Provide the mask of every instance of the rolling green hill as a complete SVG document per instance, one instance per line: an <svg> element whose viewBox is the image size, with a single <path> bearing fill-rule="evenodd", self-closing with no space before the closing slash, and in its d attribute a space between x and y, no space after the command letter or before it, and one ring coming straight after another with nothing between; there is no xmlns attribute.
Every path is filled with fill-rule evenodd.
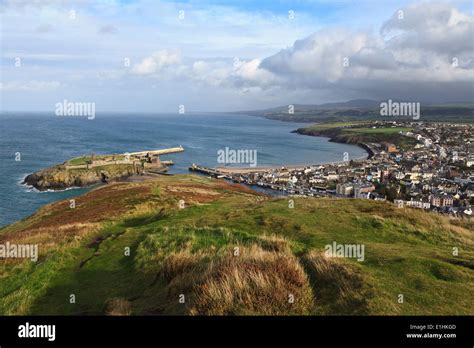
<svg viewBox="0 0 474 348"><path fill-rule="evenodd" d="M454 220L421 211L402 209L388 203L363 200L308 198L294 198L294 208L289 207L288 198L269 198L241 186L193 175L178 175L131 183L115 183L100 187L76 198L75 208L70 208L69 201L61 201L46 206L30 217L0 230L0 243L39 244L39 261L7 259L0 262L0 315L46 314L75 315L106 314L110 315L219 314L256 315L336 315L340 314L389 315L433 314L452 315L474 315L474 266L474 239L472 222ZM353 258L329 258L324 255L324 246L335 242L342 244L363 244L366 258L361 263ZM459 256L453 256L453 248L458 248ZM71 295L75 296L75 303L70 303ZM403 295L403 303L399 303L399 295Z"/></svg>
<svg viewBox="0 0 474 348"><path fill-rule="evenodd" d="M332 141L343 143L355 144L366 143L381 143L386 142L395 144L398 148L405 149L409 149L416 145L416 141L414 139L405 137L398 133L402 131L405 132L414 130L411 128L401 127L375 128L365 127L366 122L333 122L329 123L325 123L317 124L295 130L294 132L302 135L319 136L323 136L330 137Z"/></svg>
<svg viewBox="0 0 474 348"><path fill-rule="evenodd" d="M239 113L245 114L283 121L320 123L325 122L338 122L372 120L397 120L402 121L408 119L405 117L392 117L388 118L380 115L380 105L381 101L360 99L345 102L310 105L294 104L294 113L289 114L289 106L287 105L261 110L243 111ZM421 121L425 121L463 123L470 123L474 121L474 106L472 102L460 102L456 103L449 103L429 104L421 103L420 110Z"/></svg>

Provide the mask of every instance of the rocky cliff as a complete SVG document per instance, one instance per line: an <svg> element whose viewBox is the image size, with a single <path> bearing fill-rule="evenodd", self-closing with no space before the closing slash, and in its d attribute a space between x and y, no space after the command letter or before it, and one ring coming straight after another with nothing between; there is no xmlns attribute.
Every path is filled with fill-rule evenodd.
<svg viewBox="0 0 474 348"><path fill-rule="evenodd" d="M46 190L50 189L55 190L63 189L71 187L79 187L86 186L98 183L103 183L131 176L135 174L140 174L144 171L142 167L131 165L109 165L97 167L89 169L68 169L63 165L57 165L31 174L25 177L24 183L32 186L40 190Z"/></svg>

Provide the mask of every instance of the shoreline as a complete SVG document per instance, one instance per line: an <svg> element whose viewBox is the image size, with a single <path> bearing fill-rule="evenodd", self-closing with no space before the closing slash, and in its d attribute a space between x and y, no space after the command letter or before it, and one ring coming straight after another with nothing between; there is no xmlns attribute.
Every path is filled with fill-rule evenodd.
<svg viewBox="0 0 474 348"><path fill-rule="evenodd" d="M336 161L334 162L328 162L308 164L287 165L283 164L279 165L273 165L250 167L213 167L213 169L222 173L223 174L239 174L256 173L285 168L289 170L301 170L313 166L322 166L344 164L350 161ZM356 162L368 160L375 155L375 154L371 147L366 144L362 143L351 144L351 143L336 141L334 137L329 137L324 135L320 135L306 134L298 132L298 129L291 131L291 133L295 133L299 135L328 138L328 141L340 144L352 145L360 147L366 151L367 156L362 157L351 160Z"/></svg>
<svg viewBox="0 0 474 348"><path fill-rule="evenodd" d="M360 142L353 142L343 141L337 140L337 134L325 134L321 132L306 132L304 131L310 127L303 127L305 128L300 128L296 129L291 132L299 135L328 138L328 141L331 142L341 144L354 145L359 147L363 149L367 152L368 156L366 159L369 159L375 155L375 154L371 147L367 144ZM314 123L313 126L316 125L321 124L319 123Z"/></svg>
<svg viewBox="0 0 474 348"><path fill-rule="evenodd" d="M223 174L239 174L254 173L263 172L280 169L284 168L290 170L302 170L309 167L319 166L338 165L348 163L351 161L337 161L335 162L329 162L308 164L288 165L283 164L281 165L273 165L250 167L213 167L213 169L222 173ZM368 153L368 157L359 158L352 160L355 162L359 162L367 160L372 156Z"/></svg>

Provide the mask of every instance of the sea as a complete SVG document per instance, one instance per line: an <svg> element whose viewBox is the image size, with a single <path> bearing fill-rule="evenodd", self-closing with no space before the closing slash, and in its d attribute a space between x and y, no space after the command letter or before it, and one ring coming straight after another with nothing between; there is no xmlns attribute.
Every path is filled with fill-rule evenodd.
<svg viewBox="0 0 474 348"><path fill-rule="evenodd" d="M62 191L50 191L40 192L33 188L22 184L24 177L31 173L75 157L88 154L111 154L183 146L184 152L160 157L166 160L173 160L175 165L170 167L170 174L187 173L192 163L211 167L223 165L218 162L218 152L227 150L256 150L258 166L318 164L343 160L344 153L348 152L350 160L368 157L366 151L357 146L330 142L328 138L299 135L290 132L307 124L277 121L253 116L215 113L159 114L112 114L96 114L95 118L65 116L61 117L51 113L2 113L0 117L0 227L30 216L44 204L80 195L92 188L74 188ZM248 167L245 163L237 166Z"/></svg>

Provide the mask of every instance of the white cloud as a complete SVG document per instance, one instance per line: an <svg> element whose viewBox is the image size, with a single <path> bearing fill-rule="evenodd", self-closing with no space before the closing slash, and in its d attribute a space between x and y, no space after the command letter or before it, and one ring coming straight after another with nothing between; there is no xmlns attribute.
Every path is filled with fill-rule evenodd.
<svg viewBox="0 0 474 348"><path fill-rule="evenodd" d="M210 85L237 89L241 91L255 91L264 89L275 85L277 77L269 71L260 68L260 59L253 59L248 61L234 60L229 59L227 60L218 60L210 61L198 60L193 63L190 69L182 70L181 77L187 78Z"/></svg>
<svg viewBox="0 0 474 348"><path fill-rule="evenodd" d="M255 86L266 87L277 84L278 78L271 72L260 67L261 61L260 59L255 59L243 62L242 64L238 65L235 71L234 75L237 79L241 81L243 85L248 86Z"/></svg>
<svg viewBox="0 0 474 348"><path fill-rule="evenodd" d="M462 13L446 4L421 3L402 9L403 19L398 19L398 12L383 24L380 36L337 28L322 30L302 40L296 41L293 46L263 60L260 66L282 79L275 79L282 87L293 88L331 89L337 93L355 89L375 92L378 96L396 93L413 99L429 90L434 95L455 99L472 98L472 90L474 75L473 63L474 41L473 16ZM345 56L348 64L344 66Z"/></svg>
<svg viewBox="0 0 474 348"><path fill-rule="evenodd" d="M431 51L441 55L449 55L469 53L471 56L474 48L474 20L473 16L461 12L447 3L426 2L412 5L400 10L403 12L397 12L381 26L381 34L389 38L389 45L394 48L402 48L406 49L413 48L419 50Z"/></svg>
<svg viewBox="0 0 474 348"><path fill-rule="evenodd" d="M397 4L392 2L380 5L368 0L356 5L346 2L338 3L336 12L326 13L297 11L295 20L289 20L286 11L270 12L257 6L247 9L243 6L218 5L214 2L164 2L152 0L90 2L58 0L32 1L0 1L0 11L2 15L2 67L3 90L19 90L17 98L8 98L11 104L29 96L21 91L66 87L60 92L99 94L124 105L129 103L115 97L121 90L144 97L150 86L150 79L161 79L150 101L175 109L170 96L175 93L182 99L195 100L205 105L215 101L218 91L221 110L241 102L242 108L255 108L272 103L309 103L356 98L384 98L398 92L416 99L423 94L433 100L465 100L473 90L474 68L473 16L468 12L464 13L445 2L420 2L403 8L403 20L398 20ZM14 66L16 56L22 59L21 69ZM185 10L185 20L178 20L178 11ZM76 12L76 18L72 20L68 14L72 7ZM344 57L349 58L349 67L343 67ZM325 22L335 26L320 30ZM239 57L241 63L234 66L234 57ZM126 58L130 59L131 67L123 65ZM372 12L365 12L368 7L378 7ZM116 33L112 35L98 35L98 31L104 33ZM455 58L458 66L452 67Z"/></svg>
<svg viewBox="0 0 474 348"><path fill-rule="evenodd" d="M170 66L179 64L181 60L180 55L176 53L170 52L166 50L161 50L142 60L141 63L135 65L132 69L132 73L139 75L150 75L157 76L165 68Z"/></svg>
<svg viewBox="0 0 474 348"><path fill-rule="evenodd" d="M180 59L164 50L145 59L132 70L141 75L156 75L168 66L167 75L187 79L203 84L236 90L241 93L263 94L270 91L282 94L297 90L305 94L309 90L325 90L342 95L353 95L354 90L377 97L404 96L417 99L417 94L435 93L460 100L469 96L469 86L474 78L472 30L473 17L446 5L420 3L403 9L403 19L399 19L397 12L383 24L379 34L353 30L337 27L323 29L301 40L296 40L292 46L263 59L251 59L235 61L231 59L200 59L181 64ZM453 66L453 58L457 59L458 66Z"/></svg>
<svg viewBox="0 0 474 348"><path fill-rule="evenodd" d="M296 41L293 46L263 60L261 67L278 75L283 75L289 77L293 80L300 78L303 82L308 78L332 82L336 81L344 76L346 69L344 65L344 59L350 57L364 48L371 45L372 41L366 33L354 33L341 28L331 29L322 30L302 40Z"/></svg>
<svg viewBox="0 0 474 348"><path fill-rule="evenodd" d="M198 60L191 64L190 69L183 71L183 76L188 77L196 81L205 83L214 86L220 86L229 76L232 72L232 61L210 61Z"/></svg>

